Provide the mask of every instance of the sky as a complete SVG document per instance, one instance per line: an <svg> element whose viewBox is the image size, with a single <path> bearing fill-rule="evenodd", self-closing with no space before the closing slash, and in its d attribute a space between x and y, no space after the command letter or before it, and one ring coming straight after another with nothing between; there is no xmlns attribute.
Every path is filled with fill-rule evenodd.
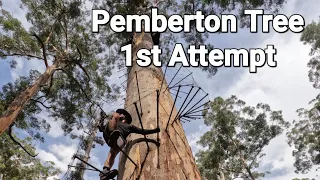
<svg viewBox="0 0 320 180"><path fill-rule="evenodd" d="M314 98L318 93L312 86L308 79L308 70L307 63L310 58L308 54L311 48L299 41L301 34L292 32L278 33L272 31L269 33L250 33L249 29L241 29L236 33L214 34L207 40L216 47L222 48L263 48L272 43L278 51L275 57L277 62L277 67L273 68L266 66L258 69L258 72L253 74L249 72L247 68L220 68L215 76L209 79L206 74L197 69L193 69L193 77L199 86L209 93L209 98L212 99L219 96L226 98L234 95L243 100L249 105L255 105L260 102L268 103L273 110L282 110L285 120L290 121L294 120L297 116L296 109L303 107L308 107L308 102ZM315 177L315 170L306 175L295 174L293 164L294 160L291 155L292 150L288 145L286 141L286 137L282 135L271 142L264 150L266 155L260 165L260 169L272 172L263 179L265 180L286 180L294 178ZM45 143L36 143L37 151L40 159L53 161L60 168L65 172L67 169L67 165L71 162L71 157L77 149L78 142L70 139L63 136L63 132L59 128L59 124L51 119L44 113L39 115L48 120L52 127L50 132L44 135L46 139ZM316 0L300 1L302 0L290 0L280 12L288 16L295 14L301 14L308 25L312 20L316 21L320 15L319 11L320 1ZM29 61L22 59L16 59L18 63L17 69L10 69L9 64L5 61L0 61L0 88L6 83L11 82L21 75L25 75L31 69L35 69L43 71L44 67L43 62L33 61ZM186 135L194 154L201 148L196 143L204 132L209 129L202 123L204 122L200 120L184 124ZM107 155L109 148L98 145L93 150L91 155L90 162L98 167L101 167ZM18 0L3 0L3 7L13 13L14 17L18 17L26 27L28 25L24 18L24 12L19 9ZM86 172L85 179L96 179L98 174L94 172ZM115 74L114 81L122 74Z"/></svg>

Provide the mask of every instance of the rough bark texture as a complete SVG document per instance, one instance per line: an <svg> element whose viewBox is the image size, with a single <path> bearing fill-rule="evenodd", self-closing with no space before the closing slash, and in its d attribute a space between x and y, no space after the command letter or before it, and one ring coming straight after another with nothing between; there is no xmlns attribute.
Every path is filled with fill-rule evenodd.
<svg viewBox="0 0 320 180"><path fill-rule="evenodd" d="M196 180L201 179L200 173L197 167L190 147L188 143L181 123L178 121L172 125L170 125L178 111L174 108L167 131L165 131L171 110L174 102L169 92L164 90L167 88L167 84L164 80L162 91L160 92L159 113L159 124L161 131L159 134L160 138L159 157L156 144L153 142L157 142L157 134L147 136L148 139L153 139L149 143L150 150L148 153L146 143L143 135L132 134L127 138L128 142L125 150L131 158L135 161L138 166L136 169L133 163L122 154L119 163L119 174L118 179L123 180L135 179L150 180L154 179L159 180L167 180L172 179L176 180L185 179ZM152 39L150 33L140 33L134 35L133 42L133 66L130 71L128 78L126 102L126 108L133 118L132 124L141 127L135 107L133 103L136 102L139 110L141 113L136 77L137 72L142 108L142 121L144 129L157 128L157 103L156 90L160 88L163 77L162 69L154 66L144 67L139 67L136 63L136 53L140 48L152 49ZM159 160L159 168L158 165L158 158Z"/></svg>
<svg viewBox="0 0 320 180"><path fill-rule="evenodd" d="M33 85L28 88L18 96L17 96L0 118L0 135L13 123L23 108L27 103L40 89L40 87L46 83L57 68L57 64L56 63L51 66L46 69L46 70L38 79Z"/></svg>

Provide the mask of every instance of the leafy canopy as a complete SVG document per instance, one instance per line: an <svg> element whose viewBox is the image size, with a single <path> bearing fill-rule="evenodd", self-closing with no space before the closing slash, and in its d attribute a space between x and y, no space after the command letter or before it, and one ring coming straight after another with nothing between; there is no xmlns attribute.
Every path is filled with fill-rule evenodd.
<svg viewBox="0 0 320 180"><path fill-rule="evenodd" d="M56 168L54 163L49 161L45 162L41 162L39 158L34 158L30 156L16 144L15 145L8 135L5 133L0 136L0 175L2 175L4 180L26 180L33 179L38 180L57 175L61 171ZM31 144L31 138L27 138L23 140L19 140L15 135L14 138L24 146L30 153L35 154L35 148ZM5 103L1 99L0 102L0 114L5 109L1 109L1 104ZM26 108L24 114L29 111Z"/></svg>
<svg viewBox="0 0 320 180"><path fill-rule="evenodd" d="M152 6L158 6L158 14L163 14L168 17L173 14L177 14L181 15L188 14L195 14L195 12L201 10L205 15L212 14L220 15L223 13L231 13L236 15L240 22L239 27L248 27L250 17L243 14L243 9L253 9L260 8L264 9L266 13L272 13L276 14L282 7L286 0L250 0L246 1L242 0L236 0L232 1L226 0L186 0L178 1L160 0L156 1L140 0L125 1L113 0L108 1L96 0L92 0L95 9L106 9L110 14L110 16L117 14L125 16L131 14L148 14ZM195 21L190 23L191 28L191 32L187 33L171 33L169 30L161 34L160 41L160 47L162 50L160 61L165 62L170 59L172 49L177 42L181 42L190 45L206 45L210 49L215 44L209 40L211 40L209 32L201 33L196 32L196 26ZM119 54L120 50L120 46L130 43L133 35L132 33L114 33L110 28L110 26L105 26L100 30L100 35L104 42L108 46L112 46L113 48L111 54L116 54L118 62L123 66L124 62L124 54ZM209 76L213 76L217 72L217 68L212 66L207 67L200 67L203 71L207 72Z"/></svg>
<svg viewBox="0 0 320 180"><path fill-rule="evenodd" d="M296 168L296 173L306 173L310 171L314 166L319 169L320 161L320 146L319 142L320 138L320 118L319 114L320 110L320 95L319 95L309 103L313 106L310 108L301 108L297 110L298 119L293 121L293 127L287 134L289 140L288 143L294 147L293 154L295 161L294 165ZM306 26L305 30L301 36L301 41L305 44L311 45L311 49L309 55L313 57L308 61L309 73L309 81L313 83L313 87L319 89L320 59L320 17L318 22L313 22Z"/></svg>
<svg viewBox="0 0 320 180"><path fill-rule="evenodd" d="M54 176L59 174L60 170L56 168L54 163L49 161L45 162L41 162L41 160L37 158L34 158L30 156L18 146L12 142L12 141L6 133L0 136L0 174L3 175L3 180L28 180L32 179L37 180L45 179L48 177ZM23 140L17 140L30 152L35 154L35 149L30 143L32 138L27 138ZM14 138L17 139L17 137Z"/></svg>
<svg viewBox="0 0 320 180"><path fill-rule="evenodd" d="M212 128L202 136L198 143L205 149L199 151L196 155L198 164L202 175L204 179L218 179L218 175L223 176L227 179L239 178L250 179L255 179L264 176L266 172L258 172L259 163L264 155L263 148L269 144L271 140L280 135L283 131L285 127L288 127L288 123L283 119L281 111L273 111L268 104L260 103L255 106L256 107L246 105L246 103L235 96L232 96L226 100L220 97L215 98L213 102L210 102L207 106L208 110L203 111L206 125Z"/></svg>
<svg viewBox="0 0 320 180"><path fill-rule="evenodd" d="M62 120L63 123L61 127L65 133L69 133L75 128L81 129L87 121L87 114L83 111L93 105L100 104L105 101L116 99L119 92L119 87L108 84L109 78L112 74L111 71L114 67L111 62L109 55L105 53L106 46L102 44L100 39L91 31L89 22L90 14L85 8L85 2L66 0L21 0L21 8L26 11L26 18L29 24L30 28L28 29L17 19L12 16L8 11L1 9L0 14L0 29L4 32L0 34L0 58L8 60L14 69L17 60L30 60L37 61L42 64L46 68L53 64L57 64L57 69L50 79L42 85L40 90L27 105L26 108L33 108L26 119L17 122L17 127L22 128L31 123L43 127L47 130L49 126L45 121L37 120L34 116L44 109L56 120ZM21 82L25 82L23 86L15 87L11 84L6 85L0 94L7 100L2 108L6 109L12 100L20 94L28 87L36 83L36 81L42 73L36 70L31 70L28 77L21 77L17 82L15 86ZM19 118L24 119L23 114Z"/></svg>

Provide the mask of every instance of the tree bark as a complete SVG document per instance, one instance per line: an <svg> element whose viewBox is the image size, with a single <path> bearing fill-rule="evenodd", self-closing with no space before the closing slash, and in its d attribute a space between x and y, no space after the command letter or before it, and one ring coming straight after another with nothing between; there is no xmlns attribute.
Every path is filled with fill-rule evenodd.
<svg viewBox="0 0 320 180"><path fill-rule="evenodd" d="M250 177L252 179L250 180L255 180L255 178L251 171L251 170L247 165L245 158L244 159L243 155L241 155L241 160L245 169Z"/></svg>
<svg viewBox="0 0 320 180"><path fill-rule="evenodd" d="M249 175L252 180L255 180L255 178L251 171L247 166L246 169Z"/></svg>
<svg viewBox="0 0 320 180"><path fill-rule="evenodd" d="M19 114L22 110L23 108L34 95L39 91L41 86L45 84L49 79L57 68L58 66L58 61L56 61L53 65L49 66L46 70L37 80L33 85L29 87L23 92L18 96L11 103L5 112L1 115L0 120L0 135L14 122Z"/></svg>
<svg viewBox="0 0 320 180"><path fill-rule="evenodd" d="M167 131L165 131L172 107L174 103L169 90L164 90L168 87L165 79L159 97L159 125L161 130L160 135L159 158L156 143L149 142L150 151L149 152L143 135L132 134L127 138L128 142L125 151L133 160L137 165L136 170L134 164L121 153L119 164L119 174L118 179L122 180L137 179L148 180L155 179L159 180L178 179L186 179L197 180L201 179L200 173L197 167L190 147L188 143L182 126L179 120L171 126L171 124L178 111L174 107ZM136 54L139 49L151 49L153 45L152 39L150 33L142 33L134 33L132 49L133 65L129 73L127 85L127 89L126 102L125 106L127 111L132 115L133 120L132 124L141 128L134 102L137 102L138 109L141 113L136 75L138 80L142 109L143 114L141 118L144 129L152 129L157 127L157 97L156 89L160 90L164 75L160 67L156 67L152 65L145 67L138 66L136 62ZM157 134L147 135L147 138L157 142ZM139 139L144 141L138 143Z"/></svg>
<svg viewBox="0 0 320 180"><path fill-rule="evenodd" d="M91 133L88 138L89 140L87 147L85 150L85 152L84 156L83 161L87 162L89 161L90 157L90 153L92 149L94 141L94 139L96 136L97 131L98 127L96 126L94 126L92 130L89 132ZM85 168L88 166L83 162L82 162L80 166L81 168L79 170L80 180L84 180L84 176Z"/></svg>
<svg viewBox="0 0 320 180"><path fill-rule="evenodd" d="M219 173L220 180L225 180L225 178L223 170L220 169L219 171L220 175Z"/></svg>

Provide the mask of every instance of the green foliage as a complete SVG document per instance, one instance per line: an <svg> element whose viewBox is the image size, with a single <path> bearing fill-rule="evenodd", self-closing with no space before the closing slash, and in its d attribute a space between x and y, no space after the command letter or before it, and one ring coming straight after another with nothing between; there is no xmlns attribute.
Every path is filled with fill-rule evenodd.
<svg viewBox="0 0 320 180"><path fill-rule="evenodd" d="M161 3L157 5L159 13L168 16L168 17L173 14L178 14L182 15L187 14L195 14L196 11L201 10L206 15L211 14L215 14L219 15L223 13L235 13L240 21L240 27L244 27L249 25L249 16L244 16L243 11L245 9L254 9L256 8L263 9L267 12L276 14L285 2L285 0L251 0L247 1L239 0L232 1L226 0L193 0L171 1L160 1ZM163 63L170 59L172 49L176 42L184 42L190 45L201 45L205 44L209 47L213 46L212 42L209 42L209 32L202 33L198 33L195 28L196 26L195 22L190 22L191 32L187 33L173 33L168 30L160 35L160 48L162 49L161 60ZM95 8L107 10L110 14L110 16L117 14L125 15L134 14L146 14L150 12L146 7L150 7L155 4L151 1L137 0L124 2L117 0L104 1L100 0L91 0L94 4ZM111 54L118 54L121 46L127 43L132 37L132 33L114 33L109 26L105 26L100 32L105 44L109 46L113 46L115 51ZM203 71L207 72L209 76L213 76L217 71L216 67L211 66L209 67L200 67ZM120 58L115 58L121 60L120 65L124 65L124 57L122 53Z"/></svg>
<svg viewBox="0 0 320 180"><path fill-rule="evenodd" d="M32 97L32 102L28 102L26 108L32 108L32 110L26 110L22 113L29 112L26 116L21 115L17 127L24 129L28 127L32 127L39 131L38 126L48 131L49 125L44 121L37 120L34 115L38 114L44 109L56 120L62 120L63 123L61 127L66 134L71 132L74 128L81 129L87 121L88 114L86 110L91 106L97 104L102 104L104 101L117 99L120 88L116 86L108 84L108 78L112 75L111 71L114 67L109 58L110 54L106 55L104 50L108 48L101 41L94 33L91 33L91 27L89 22L90 16L85 8L85 2L66 0L21 0L21 6L26 12L26 18L30 26L28 31L20 21L12 16L8 11L1 9L0 16L0 25L4 33L0 33L0 58L9 60L12 67L16 65L15 58L19 58L43 62L46 67L54 63L58 66L57 69L48 82L45 83L35 97ZM34 84L43 72L31 70L28 78L22 77L17 82L22 82L26 81L25 85L18 87L9 83L5 88L1 94L6 100L4 106L5 109L9 106L10 102L28 87ZM35 126L30 126L31 122Z"/></svg>
<svg viewBox="0 0 320 180"><path fill-rule="evenodd" d="M269 105L261 103L257 104L256 107L246 106L246 103L235 96L232 96L226 100L220 97L215 98L214 101L207 105L208 110L204 111L205 124L211 127L211 129L203 135L198 143L206 149L204 150L200 150L196 155L198 159L197 161L202 175L204 179L218 179L218 174L223 173L226 179L238 178L255 179L264 176L266 172L258 172L259 163L261 159L265 154L262 153L263 148L267 146L271 140L280 135L289 124L283 119L281 111L272 111Z"/></svg>
<svg viewBox="0 0 320 180"><path fill-rule="evenodd" d="M48 177L57 175L61 171L55 167L53 162L48 161L44 163L41 163L40 159L31 157L23 151L20 147L13 143L9 136L7 134L3 134L0 138L0 175L3 175L3 180L28 180L32 179L36 180L45 179ZM31 138L28 138L24 140L18 140L23 144L26 149L32 153L35 153L35 149L30 143ZM14 138L17 139L17 137Z"/></svg>
<svg viewBox="0 0 320 180"><path fill-rule="evenodd" d="M310 67L309 74L309 81L313 83L314 88L319 88L320 73L319 68L320 70L320 62L319 64L320 55L320 17L318 22L312 22L311 24L307 25L301 36L300 40L305 44L311 45L311 49L309 55L314 57L309 60L308 65L309 69Z"/></svg>
<svg viewBox="0 0 320 180"><path fill-rule="evenodd" d="M200 0L204 3L200 5L204 8L209 12L217 14L228 13L233 12L231 13L235 14L240 21L241 22L240 27L247 27L250 25L248 19L248 17L244 15L243 11L246 9L264 9L266 14L266 12L270 13L275 14L279 13L279 11L283 6L286 2L286 0L245 0L247 1L241 0L232 0L234 1L226 0ZM192 2L191 0L189 1Z"/></svg>
<svg viewBox="0 0 320 180"><path fill-rule="evenodd" d="M313 108L309 109L304 109L302 108L297 110L298 115L299 119L293 122L293 126L291 130L288 134L289 144L294 146L293 155L295 157L295 161L294 165L296 168L296 173L303 172L301 173L306 173L315 165L320 165L320 146L319 141L320 137L319 104L320 97L318 96L315 104Z"/></svg>
<svg viewBox="0 0 320 180"><path fill-rule="evenodd" d="M15 125L16 127L27 131L34 139L39 140L43 142L44 138L40 135L39 131L42 130L48 132L50 128L50 124L46 122L46 121L36 117L35 114L36 115L41 112L41 109L35 101L30 101L25 107L22 112L18 115ZM18 79L13 83L9 83L5 84L2 88L2 91L0 91L0 114L3 114L2 113L14 99L14 98L22 92L28 87L32 84L32 78L30 77L21 77ZM34 97L35 99L39 97Z"/></svg>
<svg viewBox="0 0 320 180"><path fill-rule="evenodd" d="M0 136L0 176L5 180L27 180L31 179L38 180L45 179L48 177L54 176L59 174L60 170L56 168L54 163L50 161L42 162L38 158L34 158L30 156L22 149L10 139L9 135L5 133ZM5 91L6 96L2 96L5 94L0 93L0 115L5 109L5 105L8 100L14 96L12 93L16 92L24 88L28 83L28 78L22 78L13 84L9 83L3 87L3 91ZM37 119L33 119L34 122L30 121L20 121L23 119L31 119L33 118L28 117L38 111L36 107L33 102L33 104L29 104L19 116L17 122L17 127L18 127L31 130L35 126L41 126L42 122L38 122ZM35 154L35 147L31 145L31 138L27 138L23 140L17 139L19 137L13 136L16 140L22 144L26 150L32 154ZM37 122L40 125L36 125ZM14 90L12 89L17 88Z"/></svg>
<svg viewBox="0 0 320 180"><path fill-rule="evenodd" d="M319 115L320 109L320 95L319 95L309 103L313 106L309 109L301 108L297 110L298 120L294 120L292 129L287 133L288 139L289 144L294 147L293 154L295 161L294 165L296 168L296 173L306 173L310 171L314 166L319 168L320 162L320 146L319 142L320 136L320 119ZM313 83L313 87L319 89L319 83L320 65L319 61L320 57L320 18L318 22L312 22L311 24L307 25L300 39L303 43L311 46L311 49L309 55L313 57L309 60L308 65L309 69L309 81Z"/></svg>

